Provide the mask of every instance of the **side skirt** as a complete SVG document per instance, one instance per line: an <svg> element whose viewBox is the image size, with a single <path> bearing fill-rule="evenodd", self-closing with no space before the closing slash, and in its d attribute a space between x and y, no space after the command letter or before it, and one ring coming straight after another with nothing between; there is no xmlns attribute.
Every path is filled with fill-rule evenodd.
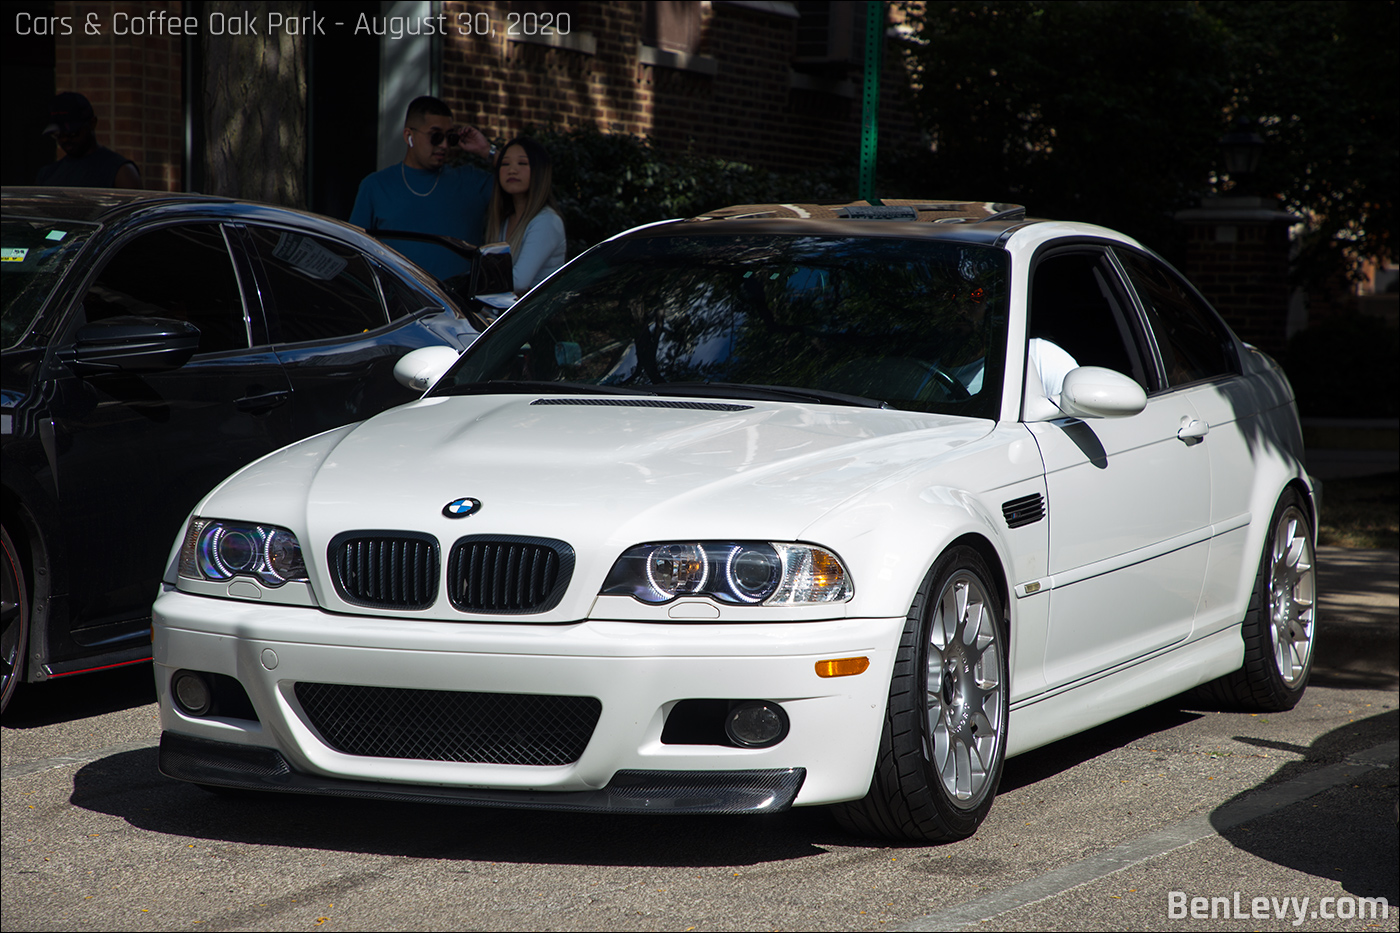
<svg viewBox="0 0 1400 933"><path fill-rule="evenodd" d="M1238 669L1243 663L1243 643L1238 625L1208 636L1087 681L1083 681L1049 695L1037 696L1011 706L1008 741L1008 757L1026 752L1115 719L1181 693Z"/></svg>

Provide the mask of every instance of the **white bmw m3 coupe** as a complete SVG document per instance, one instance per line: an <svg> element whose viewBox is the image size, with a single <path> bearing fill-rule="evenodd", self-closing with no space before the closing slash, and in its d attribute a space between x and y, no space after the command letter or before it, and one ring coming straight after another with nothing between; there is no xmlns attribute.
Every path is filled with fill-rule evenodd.
<svg viewBox="0 0 1400 933"><path fill-rule="evenodd" d="M1123 235L1091 225L1031 220L1011 204L895 202L884 205L750 205L632 230L589 250L532 291L464 352L426 348L399 361L399 379L426 390L420 400L289 446L236 472L199 502L173 550L154 612L163 773L205 786L518 808L634 813L757 813L830 804L846 827L868 835L936 841L969 836L989 812L1006 759L1194 688L1233 708L1290 709L1306 689L1314 638L1314 499L1290 385L1273 360L1237 339L1197 291L1161 259Z"/></svg>

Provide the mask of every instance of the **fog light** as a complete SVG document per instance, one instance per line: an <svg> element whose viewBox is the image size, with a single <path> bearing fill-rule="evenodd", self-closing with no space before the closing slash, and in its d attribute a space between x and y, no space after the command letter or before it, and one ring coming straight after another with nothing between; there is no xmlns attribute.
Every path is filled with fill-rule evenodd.
<svg viewBox="0 0 1400 933"><path fill-rule="evenodd" d="M211 687L204 675L197 672L182 670L176 672L171 681L173 701L180 710L190 716L202 716L208 713L212 706L213 695Z"/></svg>
<svg viewBox="0 0 1400 933"><path fill-rule="evenodd" d="M781 741L788 734L789 722L785 712L777 704L760 701L745 701L729 711L725 721L725 731L727 736L736 746L752 748L770 747Z"/></svg>

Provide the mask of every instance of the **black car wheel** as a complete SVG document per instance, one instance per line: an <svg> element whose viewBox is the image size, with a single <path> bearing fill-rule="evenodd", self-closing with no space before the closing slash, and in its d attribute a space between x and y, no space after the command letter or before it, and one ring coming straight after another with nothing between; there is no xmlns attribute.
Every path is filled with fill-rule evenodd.
<svg viewBox="0 0 1400 933"><path fill-rule="evenodd" d="M7 707L22 677L28 636L29 606L22 566L8 529L0 526L3 554L0 559L0 618L3 622L3 633L0 637L0 711Z"/></svg>
<svg viewBox="0 0 1400 933"><path fill-rule="evenodd" d="M988 813L1000 780L1006 750L1009 698L1006 614L984 559L972 548L958 547L948 551L934 564L911 606L895 664L877 762L869 793L862 800L835 807L836 818L848 829L862 834L923 841L951 841L972 835Z"/></svg>

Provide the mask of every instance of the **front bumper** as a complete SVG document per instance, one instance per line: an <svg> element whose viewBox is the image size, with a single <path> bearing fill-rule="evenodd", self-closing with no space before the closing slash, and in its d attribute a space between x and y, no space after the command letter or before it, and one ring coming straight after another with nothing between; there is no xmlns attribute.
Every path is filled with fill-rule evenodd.
<svg viewBox="0 0 1400 933"><path fill-rule="evenodd" d="M593 619L565 625L429 621L337 615L313 608L208 598L167 589L155 604L155 672L163 726L162 770L174 777L205 784L498 806L626 812L770 812L787 806L830 803L862 797L870 785L903 618L733 624L652 623ZM335 684L407 690L597 698L602 710L577 760L561 764L523 765L348 754L332 746L298 698L297 684ZM680 701L690 699L758 699L780 704L790 720L787 736L767 749L662 742L667 717ZM256 711L256 719L186 715L171 702L170 677L181 668L238 679ZM870 668L856 676L818 678L817 660L868 656Z"/></svg>

